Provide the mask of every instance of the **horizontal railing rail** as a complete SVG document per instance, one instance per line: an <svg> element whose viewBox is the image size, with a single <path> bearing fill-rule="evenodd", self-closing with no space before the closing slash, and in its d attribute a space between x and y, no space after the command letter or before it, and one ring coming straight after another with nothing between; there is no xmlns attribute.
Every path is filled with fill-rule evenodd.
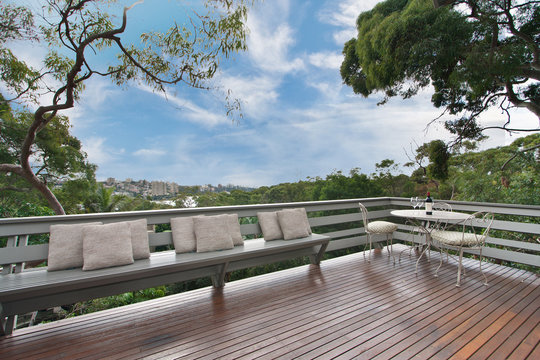
<svg viewBox="0 0 540 360"><path fill-rule="evenodd" d="M257 237L262 234L256 220L257 212L272 211L289 208L302 207L306 209L311 225L315 232L332 237L327 252L366 245L366 238L357 203L362 202L369 210L370 220L384 219L400 223L399 228L394 237L398 240L411 240L410 227L404 224L403 220L390 216L391 209L410 208L409 199L389 197L321 201L194 208L87 214L0 219L0 238L7 238L7 246L0 249L0 264L15 264L19 266L25 262L44 260L47 256L48 244L29 244L29 237L33 235L47 234L52 224L71 224L101 221L107 223L145 218L149 225L169 224L171 218L186 216L237 213L242 223L241 228L242 234L248 237ZM488 247L483 251L483 255L495 259L540 267L540 245L538 241L540 234L540 206L468 202L446 201L456 211L471 213L478 211L489 211L495 213L496 219L493 224L491 236L488 240ZM172 237L170 232L157 232L149 234L150 244L153 247L172 245ZM373 241L384 241L384 237L379 238L375 237Z"/></svg>

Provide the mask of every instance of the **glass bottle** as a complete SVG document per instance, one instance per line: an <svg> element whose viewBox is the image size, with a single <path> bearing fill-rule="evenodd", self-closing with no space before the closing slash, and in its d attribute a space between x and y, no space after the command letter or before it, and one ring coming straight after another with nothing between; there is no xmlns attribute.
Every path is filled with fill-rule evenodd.
<svg viewBox="0 0 540 360"><path fill-rule="evenodd" d="M425 201L425 205L426 215L432 215L433 201L431 197L430 196L430 192L427 192L427 197Z"/></svg>

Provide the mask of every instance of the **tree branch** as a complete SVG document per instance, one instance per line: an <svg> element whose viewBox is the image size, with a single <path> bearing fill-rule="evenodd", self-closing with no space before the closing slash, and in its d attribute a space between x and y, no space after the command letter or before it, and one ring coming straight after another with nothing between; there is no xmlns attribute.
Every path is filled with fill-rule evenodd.
<svg viewBox="0 0 540 360"><path fill-rule="evenodd" d="M505 85L507 92L507 96L509 100L513 104L517 107L522 107L526 108L530 111L533 112L540 120L540 105L534 102L529 101L525 101L518 98L513 89L512 85L508 80Z"/></svg>
<svg viewBox="0 0 540 360"><path fill-rule="evenodd" d="M521 150L521 152L518 152L515 154L504 163L501 168L501 171L505 170L504 169L507 165L509 163L516 157L521 153L522 153L539 148L540 148L540 144L537 144L537 145L530 147L526 149Z"/></svg>

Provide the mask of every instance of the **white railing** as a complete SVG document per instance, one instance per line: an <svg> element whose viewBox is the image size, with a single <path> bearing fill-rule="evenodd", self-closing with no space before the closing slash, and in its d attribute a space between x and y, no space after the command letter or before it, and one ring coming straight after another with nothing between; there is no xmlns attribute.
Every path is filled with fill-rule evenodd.
<svg viewBox="0 0 540 360"><path fill-rule="evenodd" d="M21 267L26 262L46 259L48 244L33 245L28 239L32 235L48 233L51 224L68 224L99 221L106 223L146 218L149 225L169 224L171 218L180 216L209 215L228 213L237 213L242 222L241 229L243 235L257 237L261 232L256 220L257 212L279 210L285 208L305 207L314 232L327 235L332 238L327 251L343 249L365 245L366 239L357 202L362 202L369 210L370 219L387 219L398 223L402 220L390 216L390 210L398 208L410 208L409 199L382 197L372 198L323 201L196 208L157 210L114 213L81 214L73 215L0 219L0 238L7 238L7 247L0 250L0 264L4 265L4 273L11 270L8 264ZM493 223L491 237L486 241L489 245L482 253L489 258L540 267L540 206L449 201L444 201L451 204L454 210L466 212L485 211L493 212L497 220ZM172 244L170 232L158 232L150 234L150 244L152 248ZM394 237L398 240L408 240L410 235L408 226L401 224ZM374 238L373 241L383 241L385 238ZM503 219L511 216L511 220Z"/></svg>

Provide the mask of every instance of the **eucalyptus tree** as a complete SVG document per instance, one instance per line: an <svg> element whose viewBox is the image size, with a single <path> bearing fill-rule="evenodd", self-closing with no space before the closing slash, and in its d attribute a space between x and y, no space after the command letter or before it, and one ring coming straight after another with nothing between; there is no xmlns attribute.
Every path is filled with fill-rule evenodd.
<svg viewBox="0 0 540 360"><path fill-rule="evenodd" d="M64 184L62 188L62 197L71 203L74 198L79 198L84 194L83 189L95 183L95 165L88 162L86 153L82 150L81 143L78 139L70 134L70 125L67 117L58 114L49 123L47 127L37 133L31 148L31 164L34 175L45 185L60 183ZM23 109L12 109L6 101L2 102L3 97L0 93L0 164L17 164L21 156L21 145L25 139L28 129L34 121L34 116L30 111ZM17 209L28 208L28 203L32 203L36 206L46 206L44 200L37 191L33 191L31 184L15 172L0 172L0 200L4 209L3 214L10 213L20 215L24 213ZM78 184L77 188L72 187L76 183ZM69 205L71 211L75 208ZM29 212L27 216L33 215Z"/></svg>
<svg viewBox="0 0 540 360"><path fill-rule="evenodd" d="M128 13L133 6L153 6L139 1L123 9L120 20L116 22L110 6L115 0L47 0L42 9L35 6L15 5L15 2L0 4L0 85L6 95L4 102L33 103L35 110L22 142L12 146L18 146L18 157L16 162L5 162L0 165L0 172L18 175L23 178L43 195L56 214L65 214L64 209L47 184L36 174L32 161L36 140L39 133L51 128L62 112L75 106L77 101L83 96L85 82L92 77L108 77L117 85L125 86L135 82L144 82L156 91L164 92L167 85L182 84L193 88L210 89L209 81L216 74L221 60L246 49L246 34L247 2L243 0L206 0L205 5L207 13L193 12L187 25L173 24L164 32L148 32L141 34L138 43L129 43L124 33L129 25ZM49 50L37 69L26 61L17 57L9 46L17 42L32 43L36 46L44 46ZM100 68L100 63L95 61L99 55L112 50L118 52L117 61L106 68ZM228 112L237 109L238 103L231 99Z"/></svg>
<svg viewBox="0 0 540 360"><path fill-rule="evenodd" d="M500 126L494 127L506 130L539 131L538 122L525 130L512 125L509 109L513 107L526 108L540 119L540 1L484 0L386 0L376 5L372 10L361 13L357 20L357 37L350 40L344 45L343 53L345 57L340 69L343 82L352 87L353 91L366 97L377 91L382 91L386 94L381 104L396 96L407 98L414 96L421 89L432 85L434 90L431 100L434 106L451 115L451 119L444 122L447 129L456 135L457 139L480 139L485 128L478 121L478 116L491 107L498 107L504 115Z"/></svg>

